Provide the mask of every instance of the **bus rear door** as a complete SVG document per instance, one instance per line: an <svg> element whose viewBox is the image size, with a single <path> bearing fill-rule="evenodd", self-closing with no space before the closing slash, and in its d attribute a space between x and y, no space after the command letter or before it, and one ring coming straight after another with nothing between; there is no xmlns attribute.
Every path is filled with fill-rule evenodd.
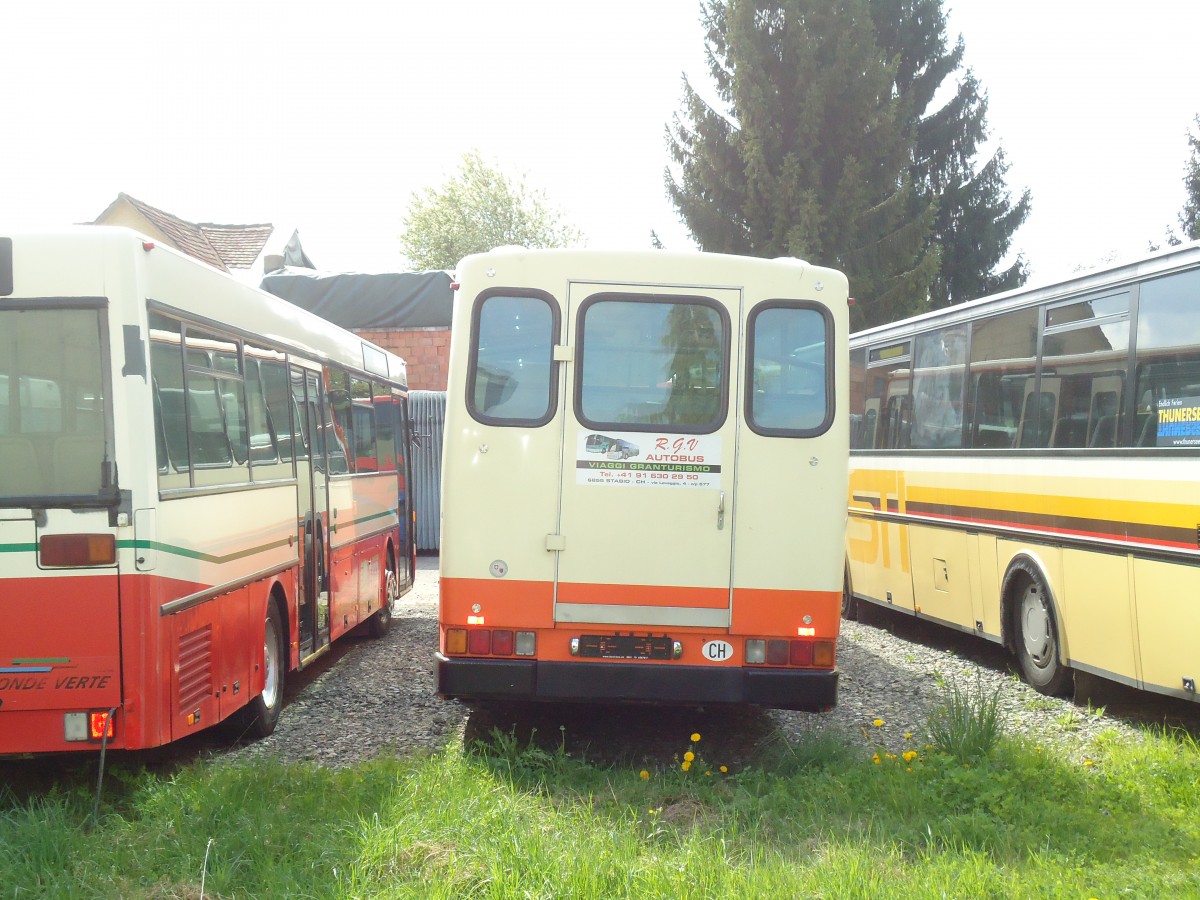
<svg viewBox="0 0 1200 900"><path fill-rule="evenodd" d="M595 637L583 636L577 656L661 659L671 648L672 629L683 627L726 630L730 623L731 569L735 475L736 411L732 406L739 368L730 351L737 346L739 290L571 284L568 302L569 363L567 370L555 612L555 622L597 625ZM617 631L642 636L617 639Z"/></svg>

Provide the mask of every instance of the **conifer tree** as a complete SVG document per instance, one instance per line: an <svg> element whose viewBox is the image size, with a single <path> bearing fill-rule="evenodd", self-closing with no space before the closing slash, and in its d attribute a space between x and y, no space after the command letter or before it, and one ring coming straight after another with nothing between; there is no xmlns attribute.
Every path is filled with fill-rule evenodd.
<svg viewBox="0 0 1200 900"><path fill-rule="evenodd" d="M1200 239L1200 115L1196 115L1195 122L1197 129L1196 133L1188 132L1188 140L1190 151L1190 158L1185 167L1184 183L1187 196L1183 210L1179 213L1179 222L1186 239Z"/></svg>
<svg viewBox="0 0 1200 900"><path fill-rule="evenodd" d="M892 91L898 68L878 50L868 0L703 0L702 9L709 67L717 102L712 105L684 78L684 107L668 128L668 143L677 171L667 170L666 190L701 249L769 257L788 255L838 267L847 272L856 299L854 327L889 321L923 310L940 260L931 236L937 210L935 202L920 196L911 180L910 110Z"/></svg>
<svg viewBox="0 0 1200 900"><path fill-rule="evenodd" d="M1010 250L1013 234L1029 215L1031 199L1028 189L1013 203L1004 178L1009 168L1001 148L976 169L976 158L988 135L986 124L987 101L971 71L965 72L948 98L940 90L962 67L964 44L961 35L952 49L948 49L942 0L870 0L879 48L896 63L895 90L906 105L913 160L909 172L920 202L937 201L937 216L928 242L941 248L941 264L930 290L931 306L939 307L1022 285L1028 273L1022 257L1002 269L998 268Z"/></svg>

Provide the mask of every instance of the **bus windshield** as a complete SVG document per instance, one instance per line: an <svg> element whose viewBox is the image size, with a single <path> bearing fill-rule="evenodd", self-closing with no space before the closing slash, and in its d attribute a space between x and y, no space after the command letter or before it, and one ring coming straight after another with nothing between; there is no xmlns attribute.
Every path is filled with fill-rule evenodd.
<svg viewBox="0 0 1200 900"><path fill-rule="evenodd" d="M99 309L63 308L0 308L0 504L11 505L29 498L96 496L102 488L106 419L102 341L103 320Z"/></svg>

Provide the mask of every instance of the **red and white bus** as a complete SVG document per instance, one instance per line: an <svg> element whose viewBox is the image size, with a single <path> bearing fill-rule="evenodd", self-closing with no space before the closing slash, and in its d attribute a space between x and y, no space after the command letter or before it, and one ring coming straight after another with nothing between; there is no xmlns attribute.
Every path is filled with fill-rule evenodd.
<svg viewBox="0 0 1200 900"><path fill-rule="evenodd" d="M225 721L254 737L271 733L280 713L285 679L361 623L376 635L387 631L396 601L412 584L414 545L408 479L407 393L404 361L321 319L130 231L89 226L59 232L0 236L0 621L0 754L156 747Z"/></svg>
<svg viewBox="0 0 1200 900"><path fill-rule="evenodd" d="M506 249L469 257L460 264L448 388L443 473L438 689L443 696L468 700L631 701L821 709L835 704L848 442L846 350L847 282L841 273L795 260L766 260L714 254L618 253Z"/></svg>

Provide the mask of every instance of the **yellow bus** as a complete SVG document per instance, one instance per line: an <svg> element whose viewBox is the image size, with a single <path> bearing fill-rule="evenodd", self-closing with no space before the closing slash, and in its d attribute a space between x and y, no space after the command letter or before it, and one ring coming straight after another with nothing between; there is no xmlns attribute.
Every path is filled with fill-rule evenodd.
<svg viewBox="0 0 1200 900"><path fill-rule="evenodd" d="M1015 656L1028 683L1045 694L1065 695L1079 670L1144 690L1194 701L1200 664L1200 241L1054 284L1012 291L861 332L850 338L851 445L844 614L853 615L864 603L884 606L1000 643Z"/></svg>

